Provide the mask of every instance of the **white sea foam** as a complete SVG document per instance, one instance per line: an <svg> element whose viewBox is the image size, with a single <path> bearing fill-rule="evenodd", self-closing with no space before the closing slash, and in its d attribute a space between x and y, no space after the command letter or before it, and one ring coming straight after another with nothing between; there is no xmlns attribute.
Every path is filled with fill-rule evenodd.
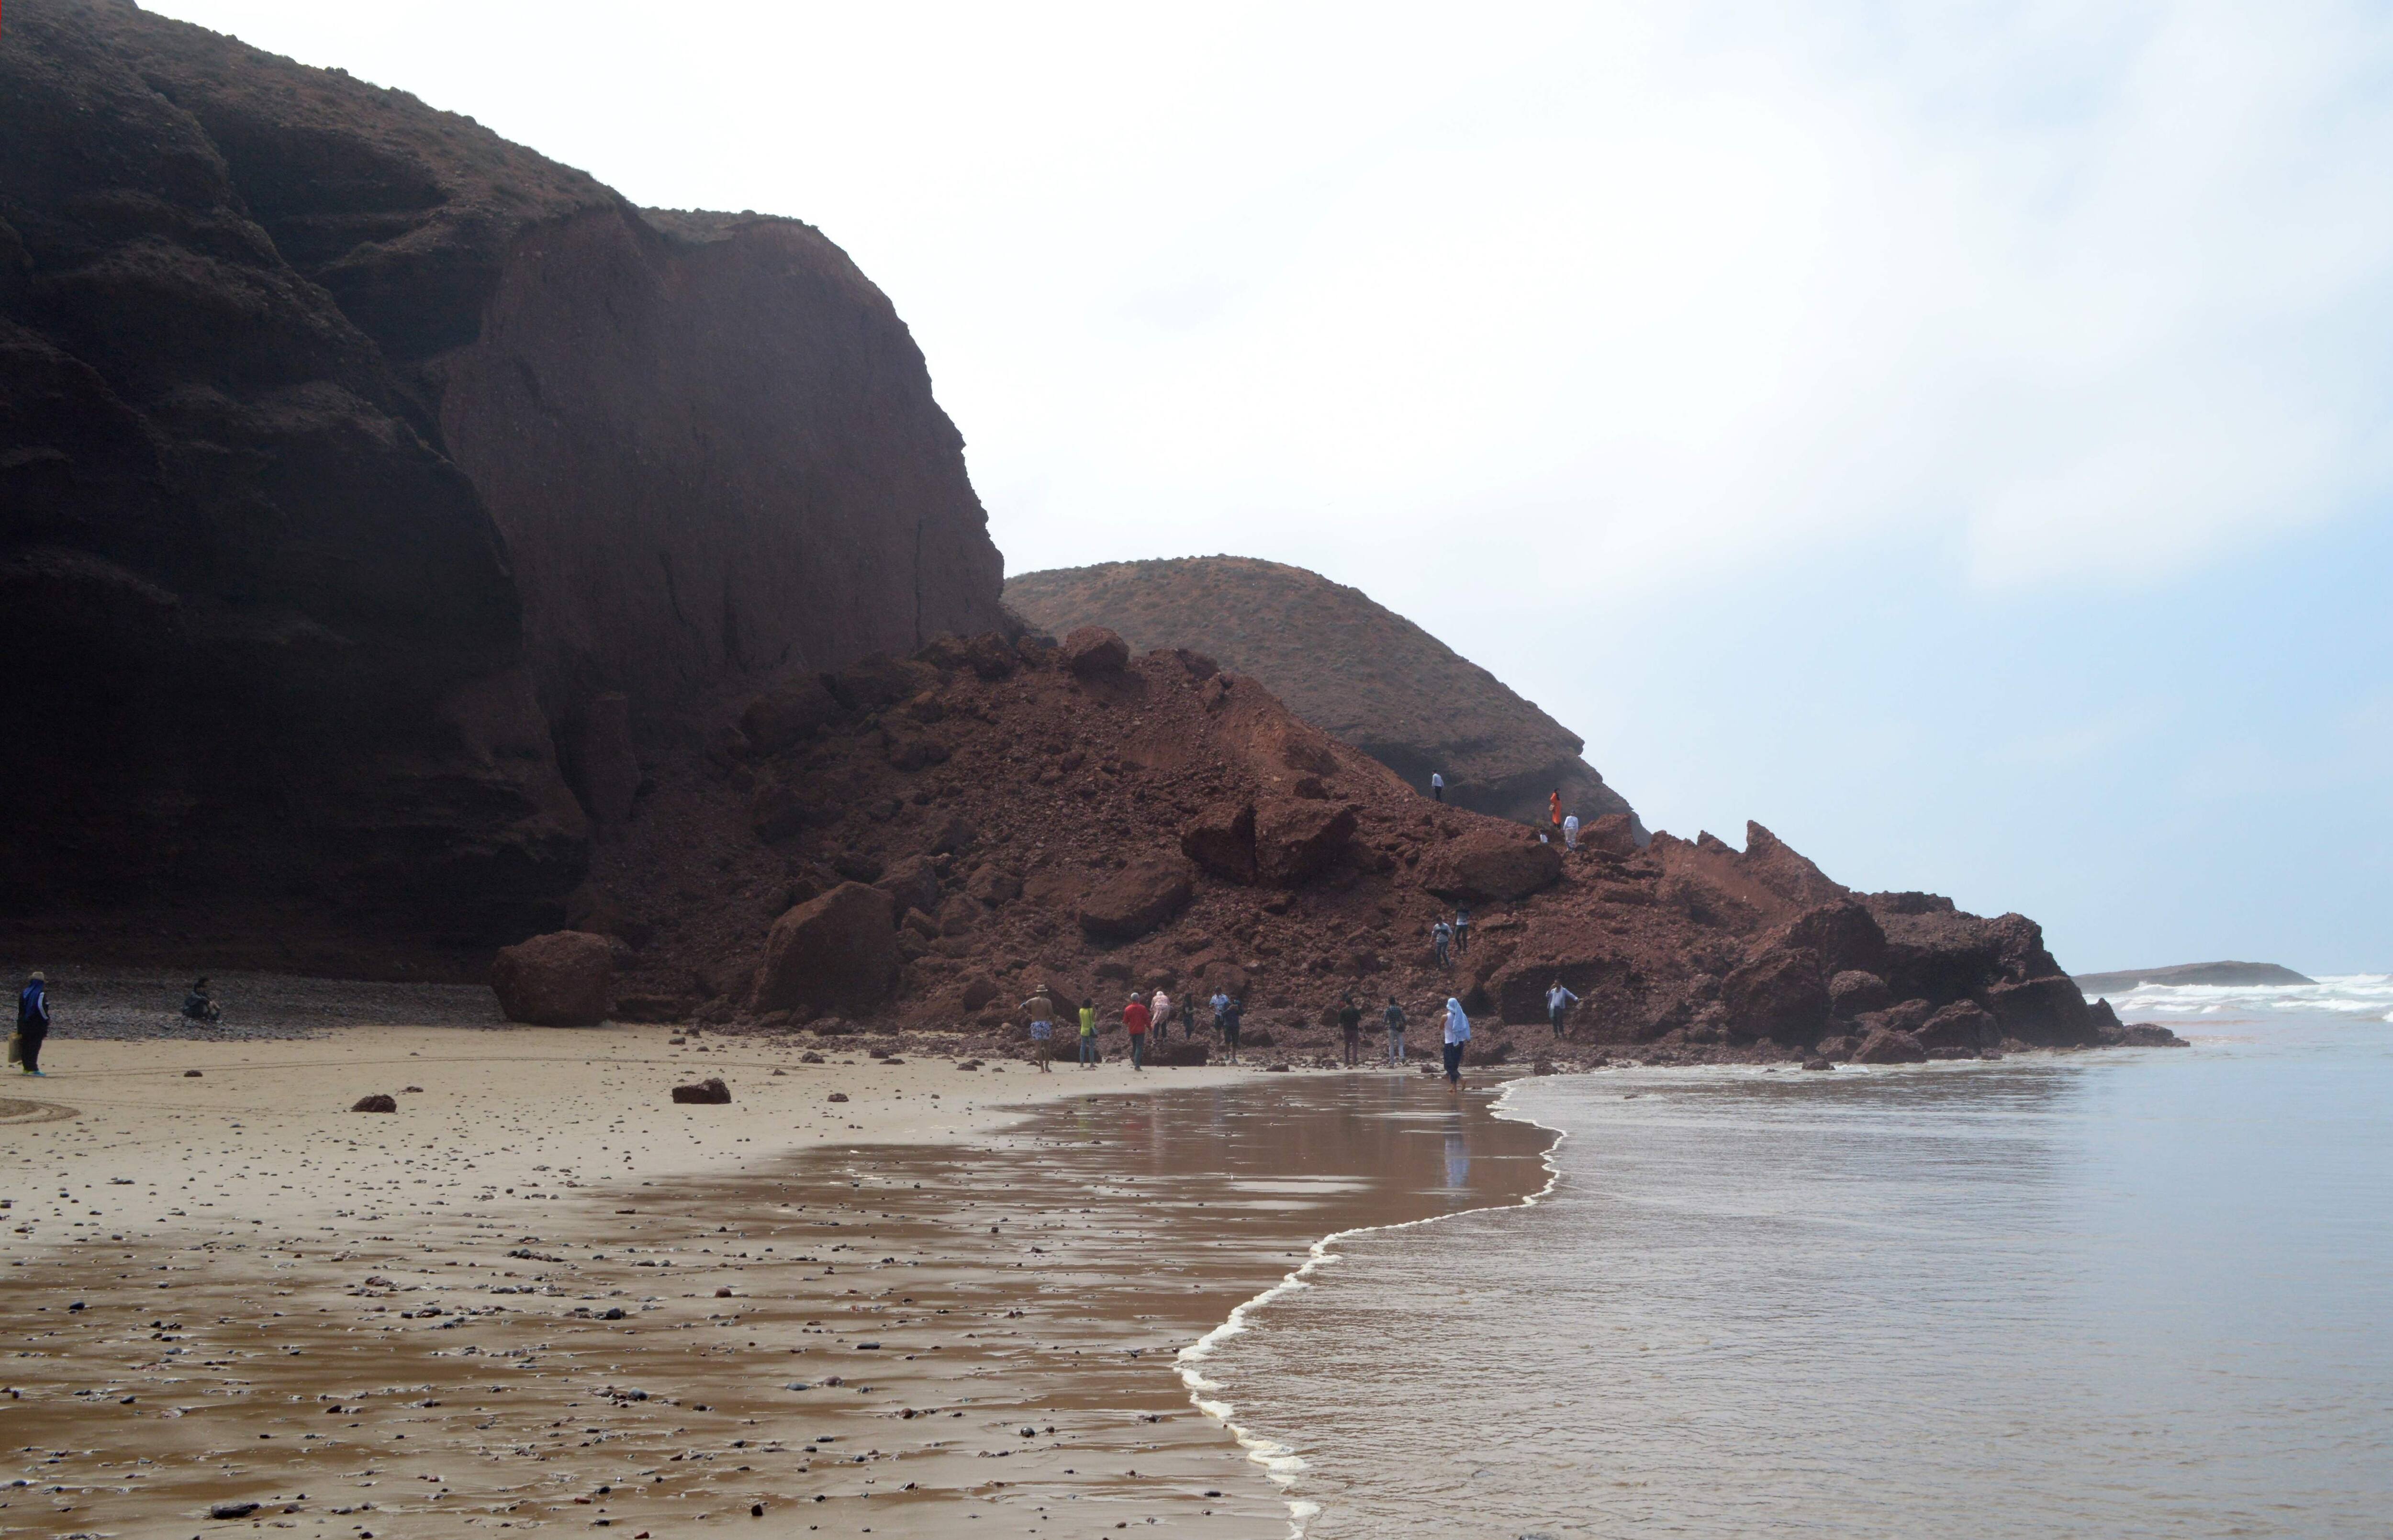
<svg viewBox="0 0 2393 1540"><path fill-rule="evenodd" d="M2148 985L2107 997L2124 1020L2132 1014L2167 1016L2217 1016L2262 1011L2324 1014L2351 1019L2393 1021L2393 974L2324 975L2309 985Z"/></svg>
<svg viewBox="0 0 2393 1540"><path fill-rule="evenodd" d="M1407 1230L1471 1213L1539 1205L1553 1190L1561 1176L1557 1153L1567 1133L1509 1106L1516 1080L1489 1105L1493 1116L1546 1129L1557 1137L1541 1156L1548 1176L1542 1186L1515 1204L1484 1206L1387 1225L1356 1227L1328 1234L1313 1243L1304 1262L1275 1285L1236 1307L1221 1325L1178 1351L1174 1364L1195 1408L1223 1426L1247 1454L1284 1493L1308 1467L1301 1455L1289 1446L1262 1435L1237 1422L1236 1404L1214 1394L1225 1388L1197 1368L1225 1343L1249 1330L1249 1318L1275 1300L1313 1286L1309 1279L1320 1269L1342 1259L1335 1248L1340 1243L1362 1235ZM1308 1524L1321 1511L1317 1504L1290 1494L1288 1500L1290 1540L1301 1540Z"/></svg>

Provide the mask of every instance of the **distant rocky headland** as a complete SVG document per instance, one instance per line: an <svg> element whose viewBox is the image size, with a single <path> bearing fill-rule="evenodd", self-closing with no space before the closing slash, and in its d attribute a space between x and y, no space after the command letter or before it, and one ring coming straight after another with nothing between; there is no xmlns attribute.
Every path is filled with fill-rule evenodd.
<svg viewBox="0 0 2393 1540"><path fill-rule="evenodd" d="M518 1019L690 1021L749 1029L961 1028L1018 1051L1021 1002L1045 990L1116 1016L1128 989L1241 995L1256 1048L1317 1046L1342 998L1405 1004L1424 1038L1449 994L1481 1019L1474 1063L1538 1053L1551 985L1575 993L1571 1051L1671 1062L1729 1058L1890 1063L2169 1038L2086 1000L2025 916L1977 917L1929 893L1853 893L1756 823L1742 842L1646 832L1564 728L1408 620L1302 569L1230 556L1030 575L1011 587L922 357L886 298L821 234L793 219L638 210L591 179L414 99L109 0L19 0L0 48L0 659L18 731L0 764L0 945L19 957L496 983ZM1558 786L1587 836L1572 853L1529 828ZM1467 907L1472 923L1448 967L1432 954L1430 927Z"/></svg>
<svg viewBox="0 0 2393 1540"><path fill-rule="evenodd" d="M2308 985L2317 981L2277 964L2230 960L2186 964L2141 970L2123 970L2074 975L2076 983L2086 995L2097 996L2124 993L2144 985Z"/></svg>

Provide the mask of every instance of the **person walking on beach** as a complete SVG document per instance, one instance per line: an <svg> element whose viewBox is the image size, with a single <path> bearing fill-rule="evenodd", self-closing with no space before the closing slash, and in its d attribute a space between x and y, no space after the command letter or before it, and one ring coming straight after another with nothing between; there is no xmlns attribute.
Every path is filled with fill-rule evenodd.
<svg viewBox="0 0 2393 1540"><path fill-rule="evenodd" d="M1133 1070L1143 1070L1145 1040L1151 1019L1148 1006L1137 994L1131 994L1123 1011L1123 1024L1129 1038L1131 1057Z"/></svg>
<svg viewBox="0 0 2393 1540"><path fill-rule="evenodd" d="M1079 1064L1083 1069L1094 1068L1098 1062L1097 1031L1096 1014L1092 997L1083 998L1078 1012Z"/></svg>
<svg viewBox="0 0 2393 1540"><path fill-rule="evenodd" d="M1445 1015L1443 1044L1445 1075L1450 1086L1458 1089L1460 1069L1465 1050L1471 1036L1470 1023L1458 999L1450 997L1445 1003Z"/></svg>
<svg viewBox="0 0 2393 1540"><path fill-rule="evenodd" d="M1451 970L1451 949L1454 939L1454 932L1448 923L1441 919L1432 928L1431 935L1438 965L1441 970Z"/></svg>
<svg viewBox="0 0 2393 1540"><path fill-rule="evenodd" d="M1388 1043L1388 1061L1393 1065L1400 1067L1406 1063L1406 1048L1405 1039L1406 1017L1395 996L1390 996L1384 1014Z"/></svg>
<svg viewBox="0 0 2393 1540"><path fill-rule="evenodd" d="M1053 1020L1055 1011L1051 990L1043 987L1022 1006L1028 1016L1032 1051L1040 1073L1052 1073Z"/></svg>
<svg viewBox="0 0 2393 1540"><path fill-rule="evenodd" d="M1569 851L1576 851L1578 847L1578 838L1581 826L1578 816L1574 813L1565 817L1563 822L1563 829L1565 849Z"/></svg>
<svg viewBox="0 0 2393 1540"><path fill-rule="evenodd" d="M39 1066L40 1053L50 1025L50 1018L46 1004L46 976L37 970L32 973L20 997L16 1032L18 1057L23 1074L35 1077L45 1076Z"/></svg>
<svg viewBox="0 0 2393 1540"><path fill-rule="evenodd" d="M1217 988L1208 1002L1212 1023L1217 1032L1223 1028L1223 1013L1229 1004L1229 997L1224 989Z"/></svg>
<svg viewBox="0 0 2393 1540"><path fill-rule="evenodd" d="M1557 977L1546 995L1550 1024L1554 1040L1559 1041L1563 1035L1563 1024L1570 1007L1578 1002L1579 997L1566 988Z"/></svg>
<svg viewBox="0 0 2393 1540"><path fill-rule="evenodd" d="M1242 1000L1236 997L1229 997L1224 1007L1217 1014L1217 1023L1222 1032L1225 1050L1230 1063L1235 1064L1238 1062L1243 1010Z"/></svg>
<svg viewBox="0 0 2393 1540"><path fill-rule="evenodd" d="M1431 777L1431 787L1434 801L1443 803L1445 783L1441 772L1433 772Z"/></svg>
<svg viewBox="0 0 2393 1540"><path fill-rule="evenodd" d="M1344 997L1338 1016L1342 1037L1346 1067L1359 1067L1359 1048L1362 1012L1351 994Z"/></svg>
<svg viewBox="0 0 2393 1540"><path fill-rule="evenodd" d="M1159 987L1154 992L1150 1004L1150 1020L1158 1044L1168 1039L1168 1033L1173 1011L1173 1002L1163 988Z"/></svg>
<svg viewBox="0 0 2393 1540"><path fill-rule="evenodd" d="M1458 956L1467 952L1471 920L1468 906L1458 905L1453 924L1454 951Z"/></svg>

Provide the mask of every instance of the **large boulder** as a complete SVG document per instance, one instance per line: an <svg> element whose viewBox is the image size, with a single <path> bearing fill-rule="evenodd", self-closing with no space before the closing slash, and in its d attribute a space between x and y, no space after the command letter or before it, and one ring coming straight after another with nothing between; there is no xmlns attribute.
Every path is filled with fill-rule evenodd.
<svg viewBox="0 0 2393 1540"><path fill-rule="evenodd" d="M1888 957L1886 936L1876 918L1863 903L1852 899L1843 899L1809 907L1784 924L1775 934L1782 946L1808 948L1817 953L1830 975L1854 970L1884 978Z"/></svg>
<svg viewBox="0 0 2393 1540"><path fill-rule="evenodd" d="M1064 663L1075 675L1084 679L1096 679L1118 673L1127 666L1130 656L1129 646L1116 632L1103 626L1084 625L1070 632L1061 644Z"/></svg>
<svg viewBox="0 0 2393 1540"><path fill-rule="evenodd" d="M680 1104L729 1104L732 1099L726 1082L718 1077L710 1077L696 1082L673 1087L671 1091L671 1102Z"/></svg>
<svg viewBox="0 0 2393 1540"><path fill-rule="evenodd" d="M784 914L771 928L751 1005L755 1011L813 1009L863 1014L883 1003L892 988L900 959L896 938L896 907L890 894L859 882L847 881Z"/></svg>
<svg viewBox="0 0 2393 1540"><path fill-rule="evenodd" d="M1135 861L1099 882L1081 899L1078 918L1084 932L1093 939L1110 944L1131 940L1152 932L1176 916L1192 896L1192 886L1185 867L1176 861L1151 859Z"/></svg>
<svg viewBox="0 0 2393 1540"><path fill-rule="evenodd" d="M776 753L812 737L840 719L843 710L817 672L807 672L778 685L752 700L743 711L739 726L752 746L760 753Z"/></svg>
<svg viewBox="0 0 2393 1540"><path fill-rule="evenodd" d="M934 861L928 857L919 855L901 858L893 863L872 885L890 894L900 915L911 908L930 915L939 908L942 892L939 875Z"/></svg>
<svg viewBox="0 0 2393 1540"><path fill-rule="evenodd" d="M1480 829L1436 846L1420 865L1419 883L1425 890L1454 902L1471 903L1521 899L1550 886L1561 878L1563 864L1558 847L1505 831Z"/></svg>
<svg viewBox="0 0 2393 1540"><path fill-rule="evenodd" d="M1730 1030L1738 1037L1769 1038L1781 1043L1808 1043L1817 1038L1829 1021L1830 998L1820 956L1807 947L1770 949L1733 969L1722 982L1722 1000L1728 1010Z"/></svg>
<svg viewBox="0 0 2393 1540"><path fill-rule="evenodd" d="M2056 974L1993 985L1984 990L1985 1004L2008 1036L2043 1047L2090 1046L2100 1041L2099 1024L2075 982L2066 975Z"/></svg>
<svg viewBox="0 0 2393 1540"><path fill-rule="evenodd" d="M1628 813L1603 814L1581 828L1580 845L1623 856L1634 855L1639 847L1635 821Z"/></svg>
<svg viewBox="0 0 2393 1540"><path fill-rule="evenodd" d="M1974 1053L1997 1047L2005 1035L1994 1015L1972 1001L1960 1001L1942 1008L1916 1030L1916 1037L1924 1049L1959 1050Z"/></svg>
<svg viewBox="0 0 2393 1540"><path fill-rule="evenodd" d="M542 935L498 950L490 977L503 1014L511 1021L551 1026L590 1026L605 1020L612 1004L613 948L606 937L583 932L563 931Z"/></svg>
<svg viewBox="0 0 2393 1540"><path fill-rule="evenodd" d="M1916 1036L1906 1032L1879 1030L1870 1033L1852 1056L1852 1062L1867 1064L1889 1064L1925 1063L1928 1057L1926 1050Z"/></svg>
<svg viewBox="0 0 2393 1540"><path fill-rule="evenodd" d="M1221 803L1202 811L1181 833L1181 849L1185 856L1210 874L1241 884L1252 884L1258 874L1255 807L1250 802Z"/></svg>
<svg viewBox="0 0 2393 1540"><path fill-rule="evenodd" d="M1279 887L1298 887L1327 869L1340 855L1356 831L1356 816L1353 808L1344 804L1292 798L1275 798L1257 807L1255 837L1258 875L1264 881Z"/></svg>
<svg viewBox="0 0 2393 1540"><path fill-rule="evenodd" d="M1882 1010L1890 1003L1890 993L1885 981L1876 973L1855 970L1836 972L1829 984L1831 1012L1837 1019L1849 1020L1867 1012Z"/></svg>

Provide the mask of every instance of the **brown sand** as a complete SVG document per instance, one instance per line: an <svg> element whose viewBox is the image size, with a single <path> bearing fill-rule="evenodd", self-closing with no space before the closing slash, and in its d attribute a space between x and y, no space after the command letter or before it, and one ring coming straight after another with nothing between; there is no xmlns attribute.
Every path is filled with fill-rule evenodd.
<svg viewBox="0 0 2393 1540"><path fill-rule="evenodd" d="M758 1533L1286 1533L1285 1507L1218 1421L1191 1408L1173 1355L1291 1268L1321 1233L1506 1199L1537 1185L1544 1138L1416 1076L1265 1076L1232 1071L964 1071L946 1063L800 1064L798 1046L668 1041L668 1028L588 1031L347 1030L305 1043L56 1043L52 1077L7 1085L32 1111L0 1109L0 1196L9 1200L0 1311L15 1350L0 1371L19 1486L0 1489L0 1534L182 1535L274 1525L320 1535L415 1535L573 1525L666 1535L734 1524ZM1437 1153L1458 1129L1482 1146L1479 1188L1446 1189ZM731 1106L673 1106L666 1089L705 1073L731 1082ZM341 1110L375 1090L398 1096L397 1116ZM210 1524L209 1507L257 1502L250 1517Z"/></svg>

